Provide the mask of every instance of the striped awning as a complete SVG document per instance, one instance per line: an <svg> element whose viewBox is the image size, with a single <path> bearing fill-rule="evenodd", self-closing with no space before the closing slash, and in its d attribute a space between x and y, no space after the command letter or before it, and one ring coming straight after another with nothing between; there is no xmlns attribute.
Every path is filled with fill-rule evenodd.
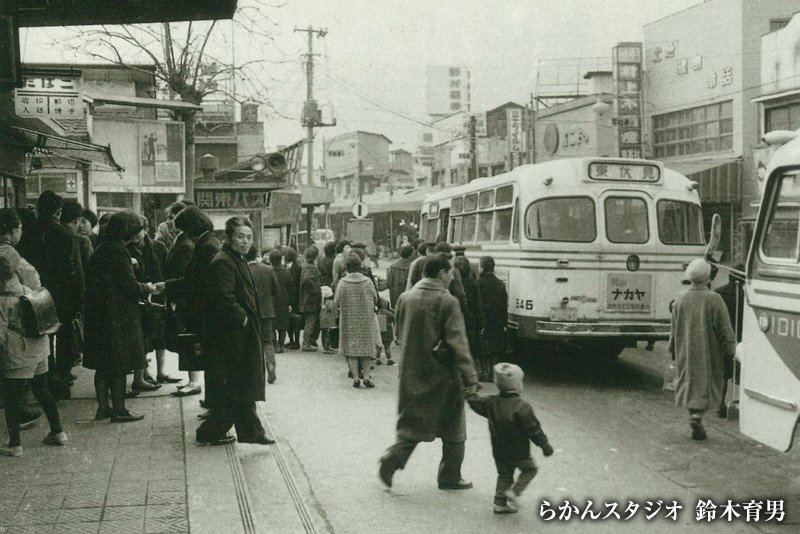
<svg viewBox="0 0 800 534"><path fill-rule="evenodd" d="M742 158L735 158L716 158L669 162L664 163L664 167L680 172L698 183L698 192L702 203L719 203L740 202L742 198L743 168Z"/></svg>

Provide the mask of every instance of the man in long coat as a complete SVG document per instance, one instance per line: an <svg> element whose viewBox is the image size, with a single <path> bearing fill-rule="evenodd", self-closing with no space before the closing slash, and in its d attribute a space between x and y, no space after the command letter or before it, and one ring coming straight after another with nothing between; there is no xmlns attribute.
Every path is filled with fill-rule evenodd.
<svg viewBox="0 0 800 534"><path fill-rule="evenodd" d="M406 286L411 263L410 259L414 249L409 245L401 245L399 251L400 258L390 265L386 274L390 295L390 305L394 309L400 295L406 290Z"/></svg>
<svg viewBox="0 0 800 534"><path fill-rule="evenodd" d="M203 335L203 356L207 361L207 372L220 382L220 387L215 387L207 392L207 399L213 406L209 416L196 431L197 443L214 445L227 443L232 440L226 434L231 426L235 424L238 442L248 443L271 444L273 440L267 438L256 411L256 401L265 401L265 364L263 353L259 304L253 279L242 252L234 248L230 243L226 243L213 259L210 266L207 307Z"/></svg>
<svg viewBox="0 0 800 534"><path fill-rule="evenodd" d="M268 374L267 380L270 384L276 381L276 364L273 331L273 323L276 316L274 302L279 292L278 282L275 271L271 265L263 261L257 259L257 251L254 245L244 258L248 261L248 267L252 275L258 300L261 323L261 330L263 350Z"/></svg>
<svg viewBox="0 0 800 534"><path fill-rule="evenodd" d="M480 366L485 375L482 377L491 382L491 374L494 366L497 362L498 358L506 352L506 334L508 307L508 294L504 282L495 275L495 262L491 256L485 256L480 258L480 275L478 279L478 284L480 291L483 309L484 325L484 336L487 350L480 355Z"/></svg>
<svg viewBox="0 0 800 534"><path fill-rule="evenodd" d="M397 431L397 440L381 458L379 475L384 484L391 487L394 471L403 468L418 442L442 439L442 458L438 473L439 489L469 489L473 484L462 479L461 472L466 440L466 423L464 405L464 391L477 391L477 374L469 351L464 322L457 299L449 294L448 289L452 278L450 262L441 255L427 259L424 277L410 292L403 293L398 300L396 316L396 333L401 353ZM435 357L433 349L441 340L448 346L452 358L442 363Z"/></svg>
<svg viewBox="0 0 800 534"><path fill-rule="evenodd" d="M672 320L669 350L675 357L678 370L678 381L676 391L676 405L686 407L689 412L693 440L707 439L702 423L702 418L707 409L719 407L724 376L724 358L732 357L736 348L736 341L726 307L721 296L706 287L711 273L710 266L705 260L698 259L691 261L685 273L692 286L676 298L672 311Z"/></svg>
<svg viewBox="0 0 800 534"><path fill-rule="evenodd" d="M303 315L304 325L302 351L313 352L317 350L317 339L320 333L319 324L319 314L322 302L321 291L321 279L319 270L316 264L318 249L312 245L304 251L305 264L302 268L299 301L299 313Z"/></svg>

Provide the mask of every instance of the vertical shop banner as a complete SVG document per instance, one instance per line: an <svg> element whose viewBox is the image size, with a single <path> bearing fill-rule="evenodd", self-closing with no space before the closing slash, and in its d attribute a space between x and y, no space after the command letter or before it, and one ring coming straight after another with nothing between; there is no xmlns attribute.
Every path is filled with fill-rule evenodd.
<svg viewBox="0 0 800 534"><path fill-rule="evenodd" d="M520 165L522 146L522 109L507 109L508 135L508 141L510 160L510 170Z"/></svg>
<svg viewBox="0 0 800 534"><path fill-rule="evenodd" d="M612 68L614 77L616 122L618 136L619 156L629 158L643 158L642 147L642 120L641 111L642 89L642 43L621 43L613 49Z"/></svg>

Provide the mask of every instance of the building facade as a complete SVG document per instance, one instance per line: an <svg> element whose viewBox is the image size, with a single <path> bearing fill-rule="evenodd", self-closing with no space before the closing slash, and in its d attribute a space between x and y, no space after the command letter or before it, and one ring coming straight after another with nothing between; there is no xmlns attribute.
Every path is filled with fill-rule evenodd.
<svg viewBox="0 0 800 534"><path fill-rule="evenodd" d="M353 202L365 194L369 194L387 181L390 174L390 165L389 146L392 140L381 134L356 130L324 141L324 161L323 182L326 187L334 192L336 202L345 201Z"/></svg>
<svg viewBox="0 0 800 534"><path fill-rule="evenodd" d="M715 211L723 218L722 261L729 264L742 261L746 253L759 195L751 148L759 144L760 131L757 104L751 100L761 94L761 37L787 22L794 12L800 11L800 0L709 0L644 26L644 67L645 155L664 161L665 166L682 172L697 181L705 218L708 222Z"/></svg>

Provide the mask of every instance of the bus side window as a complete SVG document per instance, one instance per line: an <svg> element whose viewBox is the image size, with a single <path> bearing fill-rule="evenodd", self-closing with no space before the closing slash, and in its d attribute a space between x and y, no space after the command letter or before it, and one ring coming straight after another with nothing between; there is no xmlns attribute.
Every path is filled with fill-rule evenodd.
<svg viewBox="0 0 800 534"><path fill-rule="evenodd" d="M516 199L514 206L514 210L512 224L512 241L515 243L519 243L519 199Z"/></svg>
<svg viewBox="0 0 800 534"><path fill-rule="evenodd" d="M455 244L460 244L462 239L462 231L463 217L454 217L452 223L452 235L451 242Z"/></svg>

